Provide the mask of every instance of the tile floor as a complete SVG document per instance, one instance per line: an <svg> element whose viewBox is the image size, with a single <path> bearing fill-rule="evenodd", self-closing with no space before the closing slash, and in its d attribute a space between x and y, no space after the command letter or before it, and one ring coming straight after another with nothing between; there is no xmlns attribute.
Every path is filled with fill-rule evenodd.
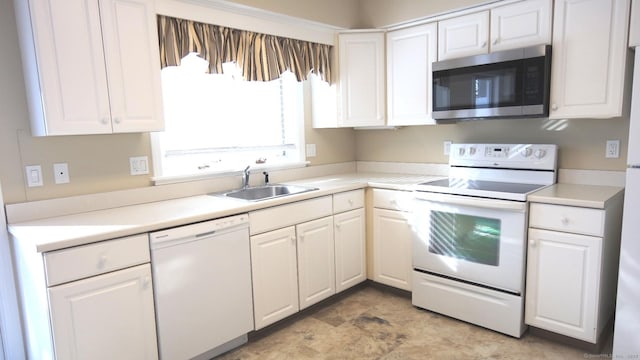
<svg viewBox="0 0 640 360"><path fill-rule="evenodd" d="M253 334L247 344L219 357L224 360L247 359L379 359L383 360L402 359L569 359L604 358L608 356L587 353L583 350L551 341L526 333L520 340L444 316L413 307L409 298L394 293L383 288L365 285L334 302L311 309L292 321L276 324L274 329L263 330ZM607 353L607 345L602 352Z"/></svg>

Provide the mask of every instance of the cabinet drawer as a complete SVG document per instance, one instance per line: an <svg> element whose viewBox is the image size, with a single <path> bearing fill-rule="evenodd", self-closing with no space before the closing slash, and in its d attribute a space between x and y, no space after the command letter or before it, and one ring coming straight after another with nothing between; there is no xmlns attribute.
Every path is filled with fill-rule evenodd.
<svg viewBox="0 0 640 360"><path fill-rule="evenodd" d="M604 236L604 210L590 208L586 208L558 205L532 203L530 209L530 217L529 221L531 227L561 231L587 235L600 236Z"/></svg>
<svg viewBox="0 0 640 360"><path fill-rule="evenodd" d="M364 190L362 189L357 190L339 193L333 195L333 210L334 214L343 212L359 208L364 207Z"/></svg>
<svg viewBox="0 0 640 360"><path fill-rule="evenodd" d="M413 192L407 191L402 191L379 189L373 189L373 201L374 207L394 210L398 210L410 212L413 210L413 205L414 199Z"/></svg>
<svg viewBox="0 0 640 360"><path fill-rule="evenodd" d="M253 235L293 225L331 215L333 208L331 195L317 198L296 202L255 211L249 213L250 225L250 234Z"/></svg>
<svg viewBox="0 0 640 360"><path fill-rule="evenodd" d="M44 257L47 285L51 286L112 271L148 262L150 261L149 246L147 233L70 248L45 253Z"/></svg>

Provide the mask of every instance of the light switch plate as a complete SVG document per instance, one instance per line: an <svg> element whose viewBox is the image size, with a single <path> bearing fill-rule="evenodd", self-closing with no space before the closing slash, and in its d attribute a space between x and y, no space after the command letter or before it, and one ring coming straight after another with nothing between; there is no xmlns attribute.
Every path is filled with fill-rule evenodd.
<svg viewBox="0 0 640 360"><path fill-rule="evenodd" d="M130 162L130 174L133 175L140 175L149 174L148 157L146 156L142 156L138 157L131 157L129 158Z"/></svg>
<svg viewBox="0 0 640 360"><path fill-rule="evenodd" d="M316 144L306 144L306 157L315 157L317 153L316 152Z"/></svg>
<svg viewBox="0 0 640 360"><path fill-rule="evenodd" d="M25 174L27 181L27 187L36 187L43 186L42 169L40 165L34 165L30 166L25 166Z"/></svg>
<svg viewBox="0 0 640 360"><path fill-rule="evenodd" d="M443 142L443 152L446 156L450 155L450 148L452 143L453 142L448 140Z"/></svg>

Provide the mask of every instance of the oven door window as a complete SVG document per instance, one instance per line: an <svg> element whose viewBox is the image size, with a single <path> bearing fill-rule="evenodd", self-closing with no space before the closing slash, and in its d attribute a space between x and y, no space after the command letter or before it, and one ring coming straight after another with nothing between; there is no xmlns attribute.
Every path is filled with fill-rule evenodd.
<svg viewBox="0 0 640 360"><path fill-rule="evenodd" d="M429 238L429 252L431 253L491 266L499 266L501 220L497 219L439 211L432 211L430 217L431 224Z"/></svg>

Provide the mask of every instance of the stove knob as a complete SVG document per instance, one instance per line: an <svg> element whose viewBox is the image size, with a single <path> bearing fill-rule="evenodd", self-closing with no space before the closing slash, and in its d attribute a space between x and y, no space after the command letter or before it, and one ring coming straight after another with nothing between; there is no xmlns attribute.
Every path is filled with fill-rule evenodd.
<svg viewBox="0 0 640 360"><path fill-rule="evenodd" d="M464 147L460 147L458 153L459 156L461 157L465 155L465 149Z"/></svg>
<svg viewBox="0 0 640 360"><path fill-rule="evenodd" d="M539 149L535 151L534 155L537 159L541 159L542 158L546 155L546 151L543 149Z"/></svg>
<svg viewBox="0 0 640 360"><path fill-rule="evenodd" d="M474 147L470 147L469 150L469 155L474 155L476 152L476 148Z"/></svg>
<svg viewBox="0 0 640 360"><path fill-rule="evenodd" d="M532 155L533 151L531 148L524 148L520 150L521 156L522 156L526 158Z"/></svg>

